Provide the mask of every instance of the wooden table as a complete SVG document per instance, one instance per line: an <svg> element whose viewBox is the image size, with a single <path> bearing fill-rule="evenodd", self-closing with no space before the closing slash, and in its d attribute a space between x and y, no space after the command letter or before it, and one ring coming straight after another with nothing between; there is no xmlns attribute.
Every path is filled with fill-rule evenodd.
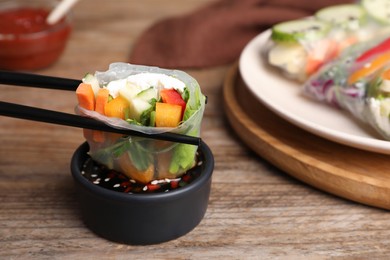
<svg viewBox="0 0 390 260"><path fill-rule="evenodd" d="M77 200L69 167L70 159L74 151L84 140L79 129L4 117L0 117L0 259L136 259L241 259L308 258L344 256L366 258L370 257L383 258L390 253L390 216L387 211L358 204L322 192L295 180L255 154L247 148L231 129L224 114L222 100L222 82L228 66L188 72L197 78L209 99L202 127L202 137L211 148L215 157L215 168L209 206L203 221L192 232L176 240L152 246L133 246L114 243L96 236L85 227L80 219ZM80 78L88 71L105 70L108 64L117 61L126 61L133 42L141 32L158 19L188 12L211 1L207 0L173 0L169 1L153 0L136 1L132 0L82 0L74 11L74 31L68 46L60 61L53 66L36 73L63 77ZM6 86L1 86L1 100L20 103L73 113L75 98L73 93Z"/></svg>

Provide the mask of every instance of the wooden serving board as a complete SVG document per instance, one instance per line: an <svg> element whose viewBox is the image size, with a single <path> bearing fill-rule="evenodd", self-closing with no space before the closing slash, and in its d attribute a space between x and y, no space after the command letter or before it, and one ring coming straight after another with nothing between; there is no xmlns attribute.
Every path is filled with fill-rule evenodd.
<svg viewBox="0 0 390 260"><path fill-rule="evenodd" d="M292 176L319 189L347 199L368 205L386 209L390 209L390 157L387 155L369 152L346 146L321 138L291 124L278 116L268 109L252 95L240 76L237 65L234 65L228 72L224 82L223 96L226 115L232 127L245 144L249 146L256 153Z"/></svg>

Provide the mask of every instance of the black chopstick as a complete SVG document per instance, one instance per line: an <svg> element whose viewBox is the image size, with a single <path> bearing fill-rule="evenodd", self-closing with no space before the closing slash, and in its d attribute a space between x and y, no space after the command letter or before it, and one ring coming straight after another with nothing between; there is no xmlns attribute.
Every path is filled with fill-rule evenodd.
<svg viewBox="0 0 390 260"><path fill-rule="evenodd" d="M0 84L15 85L22 86L26 86L40 88L45 88L61 90L75 91L78 86L81 82L81 80L71 79L58 77L48 76L33 74L0 70Z"/></svg>
<svg viewBox="0 0 390 260"><path fill-rule="evenodd" d="M0 115L30 120L63 125L90 129L116 133L127 135L168 141L194 145L199 146L201 143L201 138L167 132L156 134L146 134L141 132L115 128L94 119L71 114L16 104L0 101ZM5 71L0 70L0 84L23 86L61 90L75 91L82 80L80 80L33 74L19 72Z"/></svg>
<svg viewBox="0 0 390 260"><path fill-rule="evenodd" d="M56 124L89 129L117 133L129 136L134 136L155 139L200 146L201 142L201 138L167 132L156 134L147 134L137 131L114 128L101 122L91 118L60 112L33 107L11 103L0 101L0 115L17 118L43 122Z"/></svg>

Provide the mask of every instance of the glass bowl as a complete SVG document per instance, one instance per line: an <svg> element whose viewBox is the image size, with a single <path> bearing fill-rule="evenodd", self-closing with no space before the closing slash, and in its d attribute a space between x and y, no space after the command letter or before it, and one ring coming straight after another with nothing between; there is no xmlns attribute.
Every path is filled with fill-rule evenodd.
<svg viewBox="0 0 390 260"><path fill-rule="evenodd" d="M48 25L45 21L46 17L58 2L54 0L39 0L29 1L14 0L10 1L0 1L0 69L11 70L38 70L49 66L56 62L63 52L67 43L71 30L71 18L69 14L54 25Z"/></svg>

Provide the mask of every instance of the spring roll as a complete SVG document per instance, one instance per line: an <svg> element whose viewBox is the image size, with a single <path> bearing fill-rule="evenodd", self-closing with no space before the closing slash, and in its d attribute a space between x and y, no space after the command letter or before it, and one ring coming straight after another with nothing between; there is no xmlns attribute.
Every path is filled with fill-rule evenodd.
<svg viewBox="0 0 390 260"><path fill-rule="evenodd" d="M369 85L367 93L366 104L365 117L369 124L373 126L375 130L383 136L386 140L390 140L390 68L388 65L385 69L378 71Z"/></svg>
<svg viewBox="0 0 390 260"><path fill-rule="evenodd" d="M349 47L338 59L328 64L322 68L303 85L303 90L304 94L312 98L349 111L352 115L376 129L379 133L388 140L390 136L390 131L384 131L379 119L386 110L387 99L382 99L388 91L386 76L383 76L383 70L390 65L390 38L373 40L368 42Z"/></svg>
<svg viewBox="0 0 390 260"><path fill-rule="evenodd" d="M371 16L372 5L377 4L372 1L367 0L360 4L347 4L331 6L321 9L312 18L284 22L273 26L271 36L264 48L264 55L267 63L276 68L286 77L300 82L304 82L324 65L334 59L338 58L343 51L350 46L376 38L389 32L389 28L388 24L380 23Z"/></svg>
<svg viewBox="0 0 390 260"><path fill-rule="evenodd" d="M200 126L205 106L205 97L201 92L200 87L196 80L184 72L176 70L168 70L155 67L142 66L123 63L113 63L107 71L86 75L76 92L78 97L79 103L75 110L78 114L94 118L114 127L133 130L152 135L157 133L170 132L200 137ZM123 136L116 134L98 131L85 130L84 134L90 146L90 156L96 161L112 169L123 173L133 180L143 183L147 183L153 180L179 177L195 165L197 148L196 146L133 136ZM82 88L89 88L89 93L87 99L83 93ZM85 98L89 102L84 102Z"/></svg>

